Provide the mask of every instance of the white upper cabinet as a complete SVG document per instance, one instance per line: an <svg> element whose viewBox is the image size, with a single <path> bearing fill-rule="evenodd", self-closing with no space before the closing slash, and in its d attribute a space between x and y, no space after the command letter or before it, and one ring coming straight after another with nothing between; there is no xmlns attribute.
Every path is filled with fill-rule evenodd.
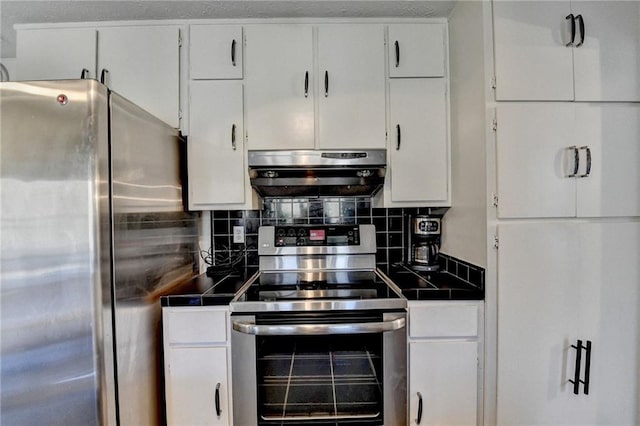
<svg viewBox="0 0 640 426"><path fill-rule="evenodd" d="M243 48L242 27L235 25L210 25L201 24L190 26L190 59L190 79L241 79L243 75Z"/></svg>
<svg viewBox="0 0 640 426"><path fill-rule="evenodd" d="M246 86L247 136L248 149L312 149L314 145L314 80L312 30L311 25L290 25L255 25L245 27L246 45L246 69L245 82Z"/></svg>
<svg viewBox="0 0 640 426"><path fill-rule="evenodd" d="M314 27L310 25L264 25L245 26L246 47L246 111L247 141L249 149L384 148L386 144L385 134L386 124L384 52L384 26L369 24L329 24L317 26L317 55L314 55Z"/></svg>
<svg viewBox="0 0 640 426"><path fill-rule="evenodd" d="M390 81L390 111L391 121L389 154L390 162L387 179L390 186L390 194L391 202L435 202L443 205L448 202L449 151L446 102L446 79L421 79L394 79Z"/></svg>
<svg viewBox="0 0 640 426"><path fill-rule="evenodd" d="M55 28L19 30L17 40L17 73L19 79L76 79L81 77L101 80L112 89L174 127L179 127L179 74L180 28L174 25L147 25L143 26L101 27L97 28Z"/></svg>
<svg viewBox="0 0 640 426"><path fill-rule="evenodd" d="M388 30L388 44L389 74L390 78L401 77L443 77L445 73L445 24L391 24Z"/></svg>
<svg viewBox="0 0 640 426"><path fill-rule="evenodd" d="M496 95L496 100L640 101L640 1L493 1L493 10Z"/></svg>
<svg viewBox="0 0 640 426"><path fill-rule="evenodd" d="M640 216L640 144L640 104L605 103L509 103L499 105L497 109L497 152L498 214L500 218L565 217L605 217Z"/></svg>
<svg viewBox="0 0 640 426"><path fill-rule="evenodd" d="M243 87L241 81L190 81L190 133L187 143L188 187L188 202L190 210L207 210L227 204L242 205L245 201L248 175L244 164L245 154L243 138L243 111L242 107Z"/></svg>
<svg viewBox="0 0 640 426"><path fill-rule="evenodd" d="M98 70L101 79L104 72L104 81L109 87L158 117L173 127L179 127L179 69L180 31L178 26L141 26L139 27L117 27L100 29L98 33Z"/></svg>
<svg viewBox="0 0 640 426"><path fill-rule="evenodd" d="M96 29L75 28L71 29L32 29L19 31L16 44L16 76L18 80L56 80L63 79L96 78L96 37L97 33Z"/></svg>
<svg viewBox="0 0 640 426"><path fill-rule="evenodd" d="M376 24L331 25L327 24L318 26L318 71L316 80L319 84L318 96L319 100L318 128L319 138L316 146L321 149L382 148L386 146L385 72L384 27Z"/></svg>
<svg viewBox="0 0 640 426"><path fill-rule="evenodd" d="M640 104L596 103L576 104L576 118L574 130L575 142L580 148L579 175L589 175L576 180L577 188L577 215L581 217L628 216L640 216Z"/></svg>

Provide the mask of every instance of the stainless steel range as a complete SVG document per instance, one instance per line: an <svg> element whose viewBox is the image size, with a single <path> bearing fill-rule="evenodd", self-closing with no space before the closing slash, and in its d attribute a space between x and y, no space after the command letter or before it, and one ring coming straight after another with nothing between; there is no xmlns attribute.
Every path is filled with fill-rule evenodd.
<svg viewBox="0 0 640 426"><path fill-rule="evenodd" d="M241 289L230 305L232 324L232 378L234 403L234 424L247 425L406 425L406 301L399 290L375 265L375 229L373 225L304 225L300 226L267 226L259 228L259 271Z"/></svg>

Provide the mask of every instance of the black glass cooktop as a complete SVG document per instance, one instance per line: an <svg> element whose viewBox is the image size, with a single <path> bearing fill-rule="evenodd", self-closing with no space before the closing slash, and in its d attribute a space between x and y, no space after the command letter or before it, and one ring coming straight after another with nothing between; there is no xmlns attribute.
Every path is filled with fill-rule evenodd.
<svg viewBox="0 0 640 426"><path fill-rule="evenodd" d="M239 300L244 301L255 301L266 302L332 299L360 300L375 299L397 299L401 297L374 271L317 271L261 272L255 282L250 286Z"/></svg>

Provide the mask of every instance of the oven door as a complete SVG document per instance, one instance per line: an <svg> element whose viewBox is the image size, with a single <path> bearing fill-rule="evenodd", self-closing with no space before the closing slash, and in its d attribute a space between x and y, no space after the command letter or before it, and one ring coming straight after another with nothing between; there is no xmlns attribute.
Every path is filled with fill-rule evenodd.
<svg viewBox="0 0 640 426"><path fill-rule="evenodd" d="M235 424L250 425L382 425L389 426L406 424L406 312L384 313L380 312L332 313L312 313L263 314L252 316L232 316L232 375Z"/></svg>

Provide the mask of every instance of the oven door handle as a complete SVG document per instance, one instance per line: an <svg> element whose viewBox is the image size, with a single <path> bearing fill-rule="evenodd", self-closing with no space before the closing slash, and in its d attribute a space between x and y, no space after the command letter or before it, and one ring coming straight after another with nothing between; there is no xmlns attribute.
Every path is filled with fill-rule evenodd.
<svg viewBox="0 0 640 426"><path fill-rule="evenodd" d="M380 333L398 330L404 328L406 324L406 318L398 318L393 320L380 322L348 323L318 324L267 325L257 325L253 323L238 321L232 321L232 326L233 330L243 333L253 335L277 336L288 335L320 335L343 334L369 334Z"/></svg>

